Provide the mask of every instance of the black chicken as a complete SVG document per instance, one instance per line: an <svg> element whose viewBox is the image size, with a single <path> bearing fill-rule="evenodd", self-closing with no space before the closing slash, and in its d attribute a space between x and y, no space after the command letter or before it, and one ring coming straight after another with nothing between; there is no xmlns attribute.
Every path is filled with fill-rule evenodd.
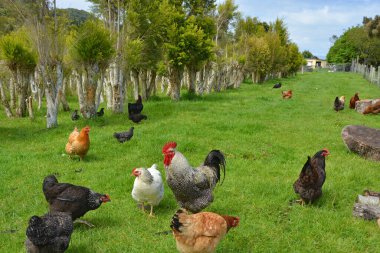
<svg viewBox="0 0 380 253"><path fill-rule="evenodd" d="M101 108L99 112L96 113L98 117L102 117L104 114L104 108Z"/></svg>
<svg viewBox="0 0 380 253"><path fill-rule="evenodd" d="M128 131L124 132L118 132L120 133L115 132L114 135L114 136L120 143L124 143L125 141L129 141L133 136L134 127L131 127Z"/></svg>
<svg viewBox="0 0 380 253"><path fill-rule="evenodd" d="M280 88L282 86L281 82L277 83L272 87L275 88Z"/></svg>
<svg viewBox="0 0 380 253"><path fill-rule="evenodd" d="M146 120L147 118L147 116L142 114L129 114L129 119L133 121L135 123L139 123L140 121L144 119Z"/></svg>
<svg viewBox="0 0 380 253"><path fill-rule="evenodd" d="M299 194L302 199L297 202L301 202L302 206L305 203L311 203L322 195L322 187L325 181L326 176L325 167L325 157L331 153L326 149L318 151L311 159L309 155L308 158L302 169L298 179L294 182L293 186L295 193Z"/></svg>
<svg viewBox="0 0 380 253"><path fill-rule="evenodd" d="M135 103L128 103L128 111L129 115L136 114L140 114L143 109L142 99L140 95L138 95L138 98Z"/></svg>
<svg viewBox="0 0 380 253"><path fill-rule="evenodd" d="M73 222L71 217L69 214L61 212L57 212L53 213L48 213L41 217L36 216L32 216L29 221L29 225L26 231L27 238L25 242L26 250L29 253L59 253L63 252L68 248L70 240L71 235L73 231Z"/></svg>
<svg viewBox="0 0 380 253"><path fill-rule="evenodd" d="M80 117L78 113L78 110L74 110L74 111L71 115L71 119L74 121L78 120Z"/></svg>
<svg viewBox="0 0 380 253"><path fill-rule="evenodd" d="M108 194L102 194L95 192L88 188L80 186L73 185L68 183L59 183L54 175L50 175L45 178L43 184L43 190L45 197L49 204L50 212L64 212L69 213L72 217L73 221L82 216L90 210L94 210L100 207L102 203L105 203L111 201ZM78 221L92 227L93 225L88 222L82 221Z"/></svg>

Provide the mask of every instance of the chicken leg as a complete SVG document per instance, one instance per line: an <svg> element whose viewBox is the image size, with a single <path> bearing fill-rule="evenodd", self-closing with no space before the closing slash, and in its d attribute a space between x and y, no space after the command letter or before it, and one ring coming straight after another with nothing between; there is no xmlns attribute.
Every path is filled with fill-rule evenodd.
<svg viewBox="0 0 380 253"><path fill-rule="evenodd" d="M300 199L295 201L295 202L300 204L302 206L306 205L305 204L305 202L302 198Z"/></svg>
<svg viewBox="0 0 380 253"><path fill-rule="evenodd" d="M79 219L78 219L73 222L75 223L79 223L84 224L92 228L95 227L93 224L87 221Z"/></svg>
<svg viewBox="0 0 380 253"><path fill-rule="evenodd" d="M377 222L380 228L380 218L376 220L378 221Z"/></svg>
<svg viewBox="0 0 380 253"><path fill-rule="evenodd" d="M153 217L154 217L153 210L153 205L151 205L150 215L148 216ZM380 220L380 219L379 218L379 220ZM380 223L379 222L379 224L380 224Z"/></svg>

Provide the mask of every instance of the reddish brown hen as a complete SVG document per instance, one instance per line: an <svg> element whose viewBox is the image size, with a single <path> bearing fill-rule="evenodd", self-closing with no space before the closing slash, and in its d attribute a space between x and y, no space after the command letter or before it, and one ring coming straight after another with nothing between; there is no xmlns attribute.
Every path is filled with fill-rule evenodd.
<svg viewBox="0 0 380 253"><path fill-rule="evenodd" d="M292 98L292 90L288 90L286 91L282 91L282 95L283 99L288 99Z"/></svg>
<svg viewBox="0 0 380 253"><path fill-rule="evenodd" d="M181 209L176 212L172 219L171 226L176 241L177 249L182 253L209 253L214 252L221 239L226 235L230 228L238 226L240 220L238 217L224 216L210 212L203 212L190 215L183 209Z"/></svg>
<svg viewBox="0 0 380 253"><path fill-rule="evenodd" d="M354 109L355 109L356 104L357 103L355 102L360 100L358 94L359 93L355 93L355 94L352 98L351 96L349 108Z"/></svg>
<svg viewBox="0 0 380 253"><path fill-rule="evenodd" d="M77 155L79 156L82 161L84 159L83 158L87 153L89 149L90 145L89 134L90 128L91 127L87 126L83 128L82 128L80 132L77 131L79 130L75 127L73 131L69 136L68 142L65 149L66 151L70 156Z"/></svg>

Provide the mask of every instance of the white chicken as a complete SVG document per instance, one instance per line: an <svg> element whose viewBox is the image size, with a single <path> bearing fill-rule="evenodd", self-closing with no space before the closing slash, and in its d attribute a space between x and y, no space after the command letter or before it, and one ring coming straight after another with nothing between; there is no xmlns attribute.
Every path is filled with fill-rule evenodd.
<svg viewBox="0 0 380 253"><path fill-rule="evenodd" d="M134 183L132 191L132 196L136 201L140 203L144 212L145 212L144 204L147 203L151 206L150 212L150 216L153 216L153 206L157 206L163 198L164 193L164 189L163 182L160 171L157 168L157 164L153 164L151 168L145 169L147 168L133 168L132 175L136 176Z"/></svg>

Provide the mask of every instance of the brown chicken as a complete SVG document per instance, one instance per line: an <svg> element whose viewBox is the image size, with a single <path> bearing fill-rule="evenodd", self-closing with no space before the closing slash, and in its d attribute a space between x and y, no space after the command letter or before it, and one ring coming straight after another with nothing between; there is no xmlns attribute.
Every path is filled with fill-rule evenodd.
<svg viewBox="0 0 380 253"><path fill-rule="evenodd" d="M369 113L375 114L380 113L380 101L379 101L374 104L367 106L364 111L363 114L371 114Z"/></svg>
<svg viewBox="0 0 380 253"><path fill-rule="evenodd" d="M82 128L80 132L79 132L77 128L75 127L73 131L69 136L68 142L65 149L66 151L70 156L77 155L79 156L82 161L84 159L83 158L87 153L89 149L90 145L89 134L90 128L91 127L87 126L83 128Z"/></svg>
<svg viewBox="0 0 380 253"><path fill-rule="evenodd" d="M238 226L240 220L238 217L224 216L210 212L203 212L190 215L183 209L179 209L172 219L171 226L176 242L177 249L182 253L209 253L214 252L221 239L226 235L230 228Z"/></svg>
<svg viewBox="0 0 380 253"><path fill-rule="evenodd" d="M308 158L302 169L298 179L294 182L293 186L295 193L299 194L302 200L296 201L302 204L306 203L311 203L322 195L322 187L324 183L326 178L325 165L325 157L331 153L326 149L319 150L311 159L309 155Z"/></svg>
<svg viewBox="0 0 380 253"><path fill-rule="evenodd" d="M283 99L288 99L292 98L292 90L288 90L286 91L282 91L282 95Z"/></svg>
<svg viewBox="0 0 380 253"><path fill-rule="evenodd" d="M359 93L354 93L356 94L352 97L351 97L350 101L349 108L354 109L355 109L356 101L359 101L360 100L358 94Z"/></svg>

